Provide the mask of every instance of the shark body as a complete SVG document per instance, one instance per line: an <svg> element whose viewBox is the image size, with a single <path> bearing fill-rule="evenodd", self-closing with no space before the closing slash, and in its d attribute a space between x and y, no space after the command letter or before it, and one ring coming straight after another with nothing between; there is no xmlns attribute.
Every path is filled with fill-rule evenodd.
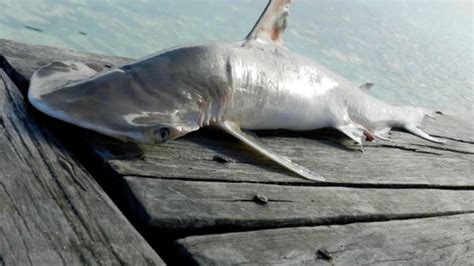
<svg viewBox="0 0 474 266"><path fill-rule="evenodd" d="M32 78L28 98L34 106L43 112L54 117L116 138L142 143L159 143L177 138L206 126L219 127L285 167L306 178L324 182L323 176L311 172L283 157L268 150L240 129L256 130L270 129L311 130L326 127L336 128L361 145L363 140L384 139L383 135L393 127L403 128L427 140L441 142L418 129L427 111L418 108L397 106L382 102L366 93L371 84L359 87L313 61L290 51L285 47L281 38L287 24L289 0L271 0L255 26L243 42L229 43L211 43L177 48L161 52L111 70L98 72L84 63L74 62L55 62L36 71Z"/></svg>

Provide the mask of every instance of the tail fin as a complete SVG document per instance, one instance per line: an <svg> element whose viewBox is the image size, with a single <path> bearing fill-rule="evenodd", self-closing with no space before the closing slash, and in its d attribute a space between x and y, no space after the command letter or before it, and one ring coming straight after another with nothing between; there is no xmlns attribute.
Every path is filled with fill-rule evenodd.
<svg viewBox="0 0 474 266"><path fill-rule="evenodd" d="M404 120L402 127L409 132L423 139L437 143L445 143L446 141L441 139L435 138L421 130L420 126L421 126L423 119L427 116L432 117L429 111L421 108L411 107L402 107L404 112L401 112L405 115Z"/></svg>

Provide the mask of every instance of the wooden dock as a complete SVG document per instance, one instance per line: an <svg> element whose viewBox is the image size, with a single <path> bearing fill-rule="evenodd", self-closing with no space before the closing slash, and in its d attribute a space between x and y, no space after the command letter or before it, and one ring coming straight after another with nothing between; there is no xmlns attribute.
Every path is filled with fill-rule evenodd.
<svg viewBox="0 0 474 266"><path fill-rule="evenodd" d="M300 178L254 153L236 140L218 131L203 130L159 146L124 143L50 118L36 111L25 99L30 77L37 68L56 60L79 60L102 70L130 61L126 58L81 53L52 47L29 45L0 39L0 265L127 265L198 264L202 265L241 264L258 265L263 264L352 265L357 264L474 265L474 180L473 169L474 147L474 115L436 112L435 119L426 119L423 129L430 134L447 140L447 144L437 144L425 141L401 131L391 132L390 141L365 143L364 152L342 135L332 130L304 132L270 131L257 132L260 141L273 150L326 177L328 183L318 184Z"/></svg>

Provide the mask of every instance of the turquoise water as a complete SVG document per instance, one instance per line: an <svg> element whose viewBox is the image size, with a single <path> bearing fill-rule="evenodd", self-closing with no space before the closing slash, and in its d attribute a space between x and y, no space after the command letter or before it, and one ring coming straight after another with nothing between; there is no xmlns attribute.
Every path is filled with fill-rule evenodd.
<svg viewBox="0 0 474 266"><path fill-rule="evenodd" d="M372 94L387 101L462 112L471 112L474 98L473 47L473 5L471 1L340 1L313 1L295 0L292 6L289 26L285 34L285 40L290 50L304 54L358 84L369 82L375 83ZM265 0L196 0L192 1L176 0L136 0L132 1L114 0L0 0L0 37L30 43L51 45L72 48L77 50L132 57L137 58L170 47L190 43L197 43L211 40L236 41L243 39L251 28L266 4Z"/></svg>

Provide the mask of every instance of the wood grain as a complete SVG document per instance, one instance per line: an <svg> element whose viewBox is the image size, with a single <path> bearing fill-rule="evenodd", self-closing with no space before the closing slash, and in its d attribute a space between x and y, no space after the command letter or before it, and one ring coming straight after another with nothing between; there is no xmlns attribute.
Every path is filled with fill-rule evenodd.
<svg viewBox="0 0 474 266"><path fill-rule="evenodd" d="M188 264L193 263L203 265L316 265L472 265L474 261L474 214L396 221L312 227L307 227L256 231L254 232L190 237L177 241L182 253L189 259Z"/></svg>
<svg viewBox="0 0 474 266"><path fill-rule="evenodd" d="M126 264L159 265L164 263L125 218L105 194L94 180L66 150L56 139L52 132L38 125L18 90L2 69L0 69L0 250L1 264L12 265L111 265Z"/></svg>
<svg viewBox="0 0 474 266"><path fill-rule="evenodd" d="M332 187L308 187L259 184L148 179L132 177L125 178L137 200L136 210L141 209L141 220L144 226L160 233L203 233L260 229L269 228L348 223L354 222L412 218L474 212L474 190L408 189L380 189ZM265 205L257 197L265 197L268 201Z"/></svg>
<svg viewBox="0 0 474 266"><path fill-rule="evenodd" d="M474 156L472 152L473 144L463 143L447 144L443 145L427 143L405 133L395 132L393 142L366 143L363 152L348 149L338 143L348 140L326 136L327 131L308 133L284 132L268 135L266 131L261 134L260 141L270 149L289 158L313 171L325 176L329 183L334 184L360 186L449 187L474 187L474 180L471 176ZM133 158L133 154L126 156L124 144L114 141L101 140L95 143L93 149L99 154L121 175L152 177L157 178L241 182L270 183L289 183L315 185L314 183L300 178L255 153L236 140L219 132L191 134L185 138L158 146L144 145L137 146L143 151L141 159ZM215 156L226 158L230 162L224 163L214 160ZM443 127L441 118L439 127Z"/></svg>

